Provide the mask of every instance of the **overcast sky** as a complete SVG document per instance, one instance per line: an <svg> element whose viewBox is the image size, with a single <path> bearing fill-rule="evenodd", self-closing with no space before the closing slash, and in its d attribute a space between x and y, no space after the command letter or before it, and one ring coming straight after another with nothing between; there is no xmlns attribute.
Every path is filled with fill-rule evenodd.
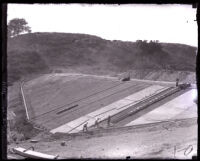
<svg viewBox="0 0 200 161"><path fill-rule="evenodd" d="M32 5L28 4L8 4L8 20L15 18L25 18L32 30L32 32L54 32L77 33L83 33L92 35L96 35L109 40L135 41L139 39L142 40L158 40L162 42L179 43L197 46L197 24L195 20L196 18L196 10L190 5L150 5L146 4L112 5L100 5L78 4L64 4L60 5L56 4L47 5L47 4L40 5L36 4Z"/></svg>

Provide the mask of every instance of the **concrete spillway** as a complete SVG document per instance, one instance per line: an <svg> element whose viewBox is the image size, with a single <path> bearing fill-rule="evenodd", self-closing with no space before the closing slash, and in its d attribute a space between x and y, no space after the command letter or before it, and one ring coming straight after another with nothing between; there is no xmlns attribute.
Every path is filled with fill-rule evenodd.
<svg viewBox="0 0 200 161"><path fill-rule="evenodd" d="M102 121L108 118L108 116L113 116L127 109L129 109L133 106L137 104L138 104L138 102L148 99L148 100L154 96L167 90L169 94L169 91L173 92L171 87L165 87L157 85L154 85L126 97L113 103L99 109L81 117L65 124L50 131L53 133L59 132L70 133L74 133L82 130L85 123L87 122L89 127L94 125L96 119L99 118L101 122ZM174 89L173 87L173 91L175 91Z"/></svg>
<svg viewBox="0 0 200 161"><path fill-rule="evenodd" d="M149 111L154 109L157 104L161 105L185 92L184 90L181 92L179 87L173 87L170 85L158 84L154 84L147 82L134 81L122 82L117 80L105 78L96 78L89 76L74 77L58 78L57 76L55 81L53 77L40 84L40 83L33 84L30 82L26 83L25 88L25 94L28 100L28 111L32 122L47 129L53 133L59 132L68 133L75 133L81 131L86 122L89 128L89 129L93 128L97 118L101 126L104 126L108 119L111 118L111 122L116 126L123 126L128 123L131 122L138 117L140 117Z"/></svg>
<svg viewBox="0 0 200 161"><path fill-rule="evenodd" d="M168 88L147 98L143 100L142 100L136 104L125 110L119 113L113 117L112 116L113 123L116 123L122 120L127 117L132 115L139 111L144 109L153 104L174 93L179 91L181 89L177 87L173 88L175 87L171 87L169 88Z"/></svg>
<svg viewBox="0 0 200 161"><path fill-rule="evenodd" d="M197 105L194 101L197 90L196 89L192 89L181 95L166 103L152 111L133 121L132 121L125 125L125 126L129 126L143 124L151 123L155 122L159 122L165 120L171 120L180 118L197 117Z"/></svg>

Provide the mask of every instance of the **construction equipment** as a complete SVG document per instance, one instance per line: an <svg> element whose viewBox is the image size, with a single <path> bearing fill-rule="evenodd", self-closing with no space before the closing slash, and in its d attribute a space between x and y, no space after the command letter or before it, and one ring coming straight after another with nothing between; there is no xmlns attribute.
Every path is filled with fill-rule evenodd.
<svg viewBox="0 0 200 161"><path fill-rule="evenodd" d="M179 87L181 89L185 89L192 86L191 85L190 83L183 83L185 84L180 84Z"/></svg>
<svg viewBox="0 0 200 161"><path fill-rule="evenodd" d="M130 81L130 71L124 74L122 79L120 80L123 81Z"/></svg>

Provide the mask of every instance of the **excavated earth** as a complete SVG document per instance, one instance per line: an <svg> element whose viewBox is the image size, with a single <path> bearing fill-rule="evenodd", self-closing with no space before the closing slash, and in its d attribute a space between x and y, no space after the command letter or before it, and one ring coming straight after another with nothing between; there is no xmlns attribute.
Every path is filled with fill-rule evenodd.
<svg viewBox="0 0 200 161"><path fill-rule="evenodd" d="M193 155L197 155L197 118L189 118L191 119L176 120L172 122L162 122L149 125L145 125L135 126L123 128L116 128L104 129L93 131L86 133L82 133L69 135L65 134L54 134L54 135L46 133L32 139L38 140L38 143L31 143L30 140L24 141L17 145L13 144L9 146L10 149L17 146L27 148L34 145L35 151L42 152L48 154L55 155L59 155L59 159L66 158L108 158L112 159L117 158L125 159L126 157L137 158L165 158L186 159L191 159ZM8 156L20 158L9 151ZM65 142L65 146L61 146L61 142Z"/></svg>
<svg viewBox="0 0 200 161"><path fill-rule="evenodd" d="M20 123L21 131L26 138L16 142L10 142L8 146L8 158L23 158L12 153L12 148L17 147L29 148L30 146L34 146L35 150L46 154L59 155L60 159L67 158L127 158L179 158L187 159L197 154L197 107L195 102L185 109L177 108L180 112L167 120L161 118L160 122L156 121L141 124L124 126L129 122L139 119L143 116L146 119L153 117L159 107L167 106L167 102L173 101L174 97L180 97L192 89L181 91L149 107L148 110L144 110L129 118L125 119L125 121L118 125L114 125L110 127L102 126L99 128L89 128L89 132L82 132L69 134L56 132L58 133L53 134L47 131L42 131L34 130L31 124L25 125L23 129L23 124L26 114L20 96L20 92L16 92L16 86L9 89L10 91L8 101L9 110L15 111L16 119ZM118 100L149 87L156 85L166 87L174 86L175 82L168 82L132 79L131 81L123 84L116 77L100 76L95 76L80 74L63 74L54 74L46 75L29 80L24 85L24 89L28 105L29 114L32 120L52 129L62 125L66 122L80 117L85 114L107 105ZM57 115L60 111L69 107L67 102L75 102L78 101L78 112L67 117L64 112L61 117ZM81 101L82 97L90 97L94 92L98 93L100 89L103 91L111 86L116 86L115 90L111 91L109 96L104 98L99 94L92 98ZM31 140L36 140L38 143L32 143ZM183 103L179 106L189 106ZM60 145L65 141L65 146ZM101 102L97 100L101 98ZM170 117L170 114L165 115ZM197 88L195 86L191 88Z"/></svg>

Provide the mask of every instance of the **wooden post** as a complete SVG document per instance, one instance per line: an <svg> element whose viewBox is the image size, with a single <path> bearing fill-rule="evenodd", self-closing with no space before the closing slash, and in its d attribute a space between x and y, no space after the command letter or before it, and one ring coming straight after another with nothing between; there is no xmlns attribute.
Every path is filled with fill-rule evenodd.
<svg viewBox="0 0 200 161"><path fill-rule="evenodd" d="M23 90L23 86L24 82L22 82L21 85L21 91L23 99L25 109L27 118L29 120L30 119L29 116L27 108L27 106L24 93Z"/></svg>

